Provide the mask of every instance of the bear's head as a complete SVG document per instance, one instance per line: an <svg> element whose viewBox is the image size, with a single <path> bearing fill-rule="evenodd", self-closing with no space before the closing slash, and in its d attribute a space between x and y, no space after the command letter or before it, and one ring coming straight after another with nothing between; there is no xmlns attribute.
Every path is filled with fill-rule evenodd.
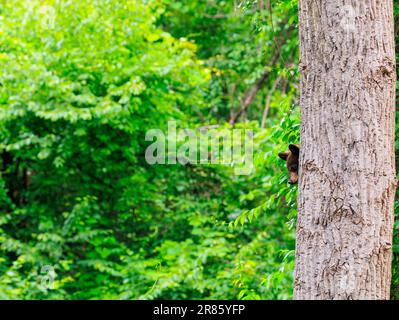
<svg viewBox="0 0 399 320"><path fill-rule="evenodd" d="M288 184L297 184L298 182L298 178L299 156L299 151L300 149L298 145L290 144L289 147L289 151L277 154L282 159L286 161L286 166L288 170L289 174Z"/></svg>

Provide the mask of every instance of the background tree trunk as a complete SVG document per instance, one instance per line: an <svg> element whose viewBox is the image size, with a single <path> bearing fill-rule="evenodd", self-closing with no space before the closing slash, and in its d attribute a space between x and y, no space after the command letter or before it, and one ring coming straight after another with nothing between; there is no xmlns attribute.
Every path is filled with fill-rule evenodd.
<svg viewBox="0 0 399 320"><path fill-rule="evenodd" d="M325 0L321 1L299 0L299 9L301 87L300 92L301 120L301 144L295 279L294 298L299 299L389 299L391 275L392 233L394 216L393 207L396 185L394 145L395 113L395 61L393 11L393 3L389 0Z"/></svg>

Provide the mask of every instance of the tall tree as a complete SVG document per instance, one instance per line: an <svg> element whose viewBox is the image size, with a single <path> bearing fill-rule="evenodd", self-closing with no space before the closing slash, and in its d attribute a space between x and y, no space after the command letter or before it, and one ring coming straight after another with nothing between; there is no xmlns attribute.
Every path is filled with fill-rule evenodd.
<svg viewBox="0 0 399 320"><path fill-rule="evenodd" d="M396 185L394 145L395 111L395 59L393 9L393 1L365 0L326 0L322 1L300 0L299 5L300 55L301 83L300 92L301 118L301 144L295 279L294 298L299 299L389 299L390 292L393 219L393 207Z"/></svg>

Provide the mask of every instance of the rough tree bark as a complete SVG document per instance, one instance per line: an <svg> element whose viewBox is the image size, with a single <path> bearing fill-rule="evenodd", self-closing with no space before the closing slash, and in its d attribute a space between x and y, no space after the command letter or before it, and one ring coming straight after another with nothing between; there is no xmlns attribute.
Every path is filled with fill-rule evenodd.
<svg viewBox="0 0 399 320"><path fill-rule="evenodd" d="M395 112L395 60L393 10L393 0L299 0L300 66L301 145L294 299L389 299L390 293L393 219L394 220L393 206L396 187L394 144Z"/></svg>

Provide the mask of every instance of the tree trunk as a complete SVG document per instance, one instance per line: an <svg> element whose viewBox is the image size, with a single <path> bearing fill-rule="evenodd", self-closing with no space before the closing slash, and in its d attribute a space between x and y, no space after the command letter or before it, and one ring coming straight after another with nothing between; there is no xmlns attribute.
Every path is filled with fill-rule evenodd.
<svg viewBox="0 0 399 320"><path fill-rule="evenodd" d="M394 145L395 113L395 58L393 12L392 0L299 0L300 56L301 79L300 83L301 133L300 169L294 299L389 299L390 293L393 222L394 218L393 207L396 185Z"/></svg>

